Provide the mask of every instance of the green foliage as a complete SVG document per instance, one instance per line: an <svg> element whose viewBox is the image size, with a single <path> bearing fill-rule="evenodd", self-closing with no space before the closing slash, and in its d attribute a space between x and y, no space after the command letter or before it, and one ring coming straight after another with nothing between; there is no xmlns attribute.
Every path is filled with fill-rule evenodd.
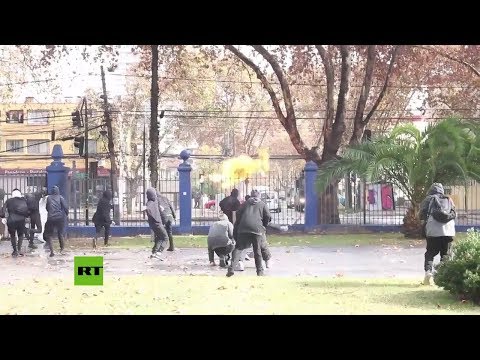
<svg viewBox="0 0 480 360"><path fill-rule="evenodd" d="M437 273L435 277L435 283L451 293L464 299L471 300L476 303L480 303L480 231L473 229L468 230L466 239L457 240L453 245L452 252L452 259L441 263L437 268Z"/></svg>
<svg viewBox="0 0 480 360"><path fill-rule="evenodd" d="M462 184L466 179L480 179L480 133L477 125L451 118L430 126L423 133L412 124L401 125L394 128L389 135L380 136L370 141L348 147L342 155L342 158L327 162L319 169L319 190L323 191L330 182L352 172L369 182L386 181L395 185L405 193L414 206L418 205L425 196L430 185L434 182L440 182L446 185Z"/></svg>

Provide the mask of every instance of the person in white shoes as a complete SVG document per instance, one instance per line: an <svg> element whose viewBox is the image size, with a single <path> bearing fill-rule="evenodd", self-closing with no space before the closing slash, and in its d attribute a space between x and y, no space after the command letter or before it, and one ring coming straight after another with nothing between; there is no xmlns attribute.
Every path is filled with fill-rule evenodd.
<svg viewBox="0 0 480 360"><path fill-rule="evenodd" d="M425 221L426 247L424 266L425 271L424 284L431 285L434 274L433 260L436 255L440 253L441 261L448 260L449 249L455 235L455 221L456 215L455 206L452 200L444 194L444 189L442 183L433 183L426 197L421 204L419 213L420 219Z"/></svg>

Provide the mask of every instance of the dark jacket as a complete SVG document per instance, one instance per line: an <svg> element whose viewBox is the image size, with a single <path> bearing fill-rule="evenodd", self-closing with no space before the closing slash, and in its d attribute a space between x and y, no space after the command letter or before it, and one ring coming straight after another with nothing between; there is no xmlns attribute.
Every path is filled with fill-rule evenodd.
<svg viewBox="0 0 480 360"><path fill-rule="evenodd" d="M266 204L257 197L250 197L245 203L237 212L235 227L235 233L242 234L240 233L245 233L261 235L265 234L266 228L271 220L270 212Z"/></svg>
<svg viewBox="0 0 480 360"><path fill-rule="evenodd" d="M220 201L219 206L223 213L228 217L229 221L233 223L233 211L238 211L240 207L240 202L238 199L238 191L237 189L233 189L230 196L229 196L225 198Z"/></svg>
<svg viewBox="0 0 480 360"><path fill-rule="evenodd" d="M25 221L25 219L29 214L27 203L24 197L12 197L7 200L4 204L0 217L4 218L6 214L4 213L8 211L8 215L7 222L10 223L20 221Z"/></svg>
<svg viewBox="0 0 480 360"><path fill-rule="evenodd" d="M110 211L112 207L111 203L112 195L111 191L107 190L103 192L103 197L99 200L95 214L93 216L92 220L96 226L97 225L110 224L112 220L111 221Z"/></svg>
<svg viewBox="0 0 480 360"><path fill-rule="evenodd" d="M64 220L66 216L68 216L69 211L68 206L64 198L60 195L60 191L58 187L54 186L52 190L52 195L47 196L46 209L48 213L47 221L57 221Z"/></svg>
<svg viewBox="0 0 480 360"><path fill-rule="evenodd" d="M164 226L161 217L159 206L156 197L156 190L150 187L147 191L147 197L146 210L149 226L152 229L158 229Z"/></svg>
<svg viewBox="0 0 480 360"><path fill-rule="evenodd" d="M39 211L39 202L42 197L42 193L40 192L34 192L36 193L31 193L25 194L25 198L27 203L28 208L30 213L34 213Z"/></svg>
<svg viewBox="0 0 480 360"><path fill-rule="evenodd" d="M165 223L168 219L169 217L174 219L175 220L176 219L175 212L174 208L169 200L166 196L161 195L159 191L156 192L157 197L157 201L161 212L162 217L162 221Z"/></svg>

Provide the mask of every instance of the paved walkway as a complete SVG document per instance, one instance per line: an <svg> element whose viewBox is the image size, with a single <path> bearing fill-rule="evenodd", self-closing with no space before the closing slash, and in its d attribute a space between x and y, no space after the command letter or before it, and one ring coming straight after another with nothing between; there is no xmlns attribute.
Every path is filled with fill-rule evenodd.
<svg viewBox="0 0 480 360"><path fill-rule="evenodd" d="M272 267L266 271L268 276L290 277L295 276L309 276L330 277L337 276L367 278L378 277L419 278L423 276L423 248L386 246L344 247L303 247L295 246L290 248L280 247L272 247ZM24 278L73 276L73 258L77 255L103 255L105 275L153 274L164 275L171 274L224 276L227 270L209 266L206 249L179 249L174 252L165 252L165 261L148 258L150 249L108 249L96 252L91 251L71 250L64 256L58 255L50 259L45 252L39 250L39 255L14 258L10 257L11 251L10 242L0 241L0 283ZM255 275L254 260L245 261L245 271L236 273L240 276Z"/></svg>

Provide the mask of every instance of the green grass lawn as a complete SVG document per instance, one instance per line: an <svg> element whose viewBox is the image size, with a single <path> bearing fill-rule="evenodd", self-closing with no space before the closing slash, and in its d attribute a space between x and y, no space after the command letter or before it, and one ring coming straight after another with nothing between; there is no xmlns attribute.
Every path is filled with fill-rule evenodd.
<svg viewBox="0 0 480 360"><path fill-rule="evenodd" d="M12 284L0 287L0 314L480 314L480 308L467 302L463 303L455 299L446 292L436 287L423 286L413 280L385 279L368 280L340 278L329 279L307 278L264 278L240 276L231 278L200 276L136 276L116 277L104 276L104 286L93 287L73 286L73 278L61 279L40 279L16 282Z"/></svg>
<svg viewBox="0 0 480 360"><path fill-rule="evenodd" d="M424 242L420 240L405 239L402 234L394 233L386 233L380 234L377 233L373 234L361 234L321 235L274 235L268 236L269 246L353 246L357 245L361 246L370 245L424 246ZM139 237L112 238L111 243L112 247L123 248L146 247L151 246L150 237ZM175 246L181 248L205 248L207 243L206 236L175 236L174 239ZM70 239L69 245L76 248L91 247L91 239ZM101 239L98 243L101 246L103 242Z"/></svg>

